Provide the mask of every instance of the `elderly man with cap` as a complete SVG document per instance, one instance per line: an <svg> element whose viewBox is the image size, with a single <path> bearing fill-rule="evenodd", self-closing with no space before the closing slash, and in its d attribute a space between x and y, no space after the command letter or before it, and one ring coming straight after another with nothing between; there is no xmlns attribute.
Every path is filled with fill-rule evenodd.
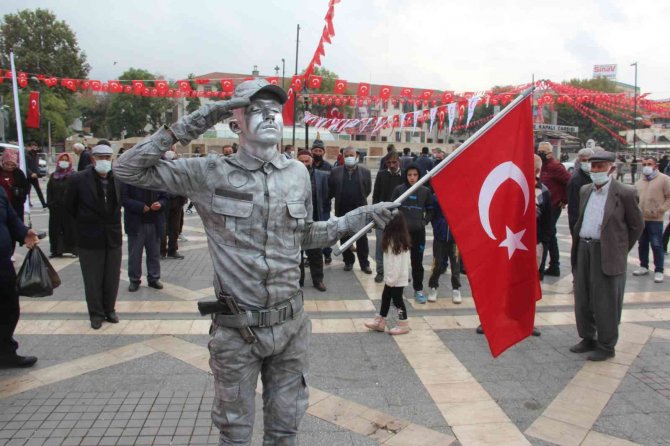
<svg viewBox="0 0 670 446"><path fill-rule="evenodd" d="M190 196L204 224L215 273L214 285L219 302L213 318L209 347L216 394L212 414L213 423L220 429L220 445L250 444L253 429L255 393L259 372L263 380L264 445L296 445L299 424L308 406L308 350L311 322L303 310L303 301L299 286L300 250L332 245L339 239L360 229L372 220L383 226L393 217L395 204L387 203L362 206L341 217L314 223L311 187L308 172L299 161L287 159L276 150L283 129L282 106L288 98L284 90L261 79L254 79L238 84L231 100L208 104L169 127L164 127L118 159L114 172L124 181L137 186ZM171 162L161 161L161 154L178 141L184 146L218 122L232 116L229 127L240 137L240 148L234 156L181 159Z"/></svg>
<svg viewBox="0 0 670 446"><path fill-rule="evenodd" d="M580 189L579 215L573 231L572 260L574 276L575 314L578 333L583 340L569 349L575 353L592 352L588 359L594 361L602 361L615 356L615 348L618 338L618 326L621 316L625 284L628 253L638 239L644 227L636 191L610 176L615 170L615 154L605 151L597 151L590 158L590 177L593 183L585 185Z"/></svg>
<svg viewBox="0 0 670 446"><path fill-rule="evenodd" d="M331 172L333 167L331 163L324 159L325 151L324 144L322 140L317 139L313 141L311 150L313 158L313 165L315 169L328 172Z"/></svg>
<svg viewBox="0 0 670 446"><path fill-rule="evenodd" d="M115 306L119 284L122 253L122 241L120 184L112 172L112 148L106 145L97 145L91 151L91 166L84 170L71 175L66 198L66 208L75 221L77 232L77 243L80 262L84 283L89 316L92 329L99 329L104 321L117 324L119 320L115 311Z"/></svg>
<svg viewBox="0 0 670 446"><path fill-rule="evenodd" d="M568 213L568 222L570 233L572 236L579 212L579 192L584 185L592 182L589 175L591 166L589 159L594 154L594 150L590 148L582 148L577 154L577 158L575 162L574 171L567 185L567 197L568 203L567 207Z"/></svg>
<svg viewBox="0 0 670 446"><path fill-rule="evenodd" d="M91 154L87 148L81 143L74 143L73 148L75 153L79 158L77 167L77 171L81 171L85 169L92 163L91 158Z"/></svg>

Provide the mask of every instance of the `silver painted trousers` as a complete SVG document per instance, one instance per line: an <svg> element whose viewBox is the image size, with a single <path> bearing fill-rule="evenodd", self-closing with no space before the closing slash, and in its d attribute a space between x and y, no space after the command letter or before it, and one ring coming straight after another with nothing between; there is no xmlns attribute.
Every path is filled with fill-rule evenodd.
<svg viewBox="0 0 670 446"><path fill-rule="evenodd" d="M255 413L255 396L259 372L263 383L264 446L296 446L298 427L308 407L308 349L311 332L311 321L303 310L295 319L273 327L253 329L258 341L254 344L246 344L237 329L213 325L212 335L209 343L210 363L215 379L215 399L212 414L213 423L220 429L219 445L247 445L251 443Z"/></svg>

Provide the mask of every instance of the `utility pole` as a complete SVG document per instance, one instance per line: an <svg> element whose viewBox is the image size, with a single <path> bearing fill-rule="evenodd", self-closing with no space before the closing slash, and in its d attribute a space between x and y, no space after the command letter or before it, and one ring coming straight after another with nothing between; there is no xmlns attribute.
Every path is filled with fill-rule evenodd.
<svg viewBox="0 0 670 446"><path fill-rule="evenodd" d="M293 114L293 123L292 142L292 146L295 147L296 118L297 104L298 95L296 91L294 91ZM299 45L299 41L300 25L297 25L296 49L295 66L295 75L298 75L298 63Z"/></svg>
<svg viewBox="0 0 670 446"><path fill-rule="evenodd" d="M638 101L637 86L637 79L638 63L636 62L630 65L635 67L634 82L634 118L633 125L634 123L633 134L633 154L635 159L637 159L636 135L637 125L637 105Z"/></svg>

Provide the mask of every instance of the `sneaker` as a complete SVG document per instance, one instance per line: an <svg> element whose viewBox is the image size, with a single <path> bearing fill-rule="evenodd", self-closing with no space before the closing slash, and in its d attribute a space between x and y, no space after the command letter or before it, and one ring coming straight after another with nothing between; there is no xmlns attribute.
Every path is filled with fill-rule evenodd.
<svg viewBox="0 0 670 446"><path fill-rule="evenodd" d="M184 256L178 253L179 252L175 252L171 254L166 255L168 256L166 257L170 259L175 259L179 260L184 259Z"/></svg>
<svg viewBox="0 0 670 446"><path fill-rule="evenodd" d="M664 279L664 273L660 272L656 272L654 275L654 282L657 283L662 283Z"/></svg>
<svg viewBox="0 0 670 446"><path fill-rule="evenodd" d="M383 332L385 331L386 321L382 316L378 315L376 315L373 319L369 320L364 323L365 327L371 330L376 331Z"/></svg>
<svg viewBox="0 0 670 446"><path fill-rule="evenodd" d="M414 296L416 302L420 304L425 304L427 300L425 296L422 292L423 291L415 291Z"/></svg>
<svg viewBox="0 0 670 446"><path fill-rule="evenodd" d="M437 300L437 288L429 288L427 299L428 302L436 302Z"/></svg>
<svg viewBox="0 0 670 446"><path fill-rule="evenodd" d="M462 299L460 291L461 290L455 289L452 292L452 302L455 304L460 304L462 303Z"/></svg>
<svg viewBox="0 0 670 446"><path fill-rule="evenodd" d="M374 280L376 283L380 283L384 281L384 277L383 274L379 273L377 273L374 279Z"/></svg>
<svg viewBox="0 0 670 446"><path fill-rule="evenodd" d="M544 271L544 276L547 276L560 277L560 268L555 266L551 266Z"/></svg>
<svg viewBox="0 0 670 446"><path fill-rule="evenodd" d="M342 269L345 271L352 271L353 267L353 264L345 264L344 268Z"/></svg>
<svg viewBox="0 0 670 446"><path fill-rule="evenodd" d="M391 329L387 332L391 335L401 335L409 333L410 329L408 320L399 320L397 325Z"/></svg>
<svg viewBox="0 0 670 446"><path fill-rule="evenodd" d="M633 270L633 275L636 276L642 276L650 274L648 268L646 268L642 267L638 269L634 271Z"/></svg>

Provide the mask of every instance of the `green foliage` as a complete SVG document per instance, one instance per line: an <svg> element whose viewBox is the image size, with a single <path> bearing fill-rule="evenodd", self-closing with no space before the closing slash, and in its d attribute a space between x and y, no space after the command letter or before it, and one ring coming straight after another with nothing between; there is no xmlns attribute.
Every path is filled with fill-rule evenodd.
<svg viewBox="0 0 670 446"><path fill-rule="evenodd" d="M199 98L195 97L186 97L186 112L191 113L197 110L201 106ZM194 80L195 76L193 73L190 73L187 78L190 82L191 87L194 91L196 89L197 85Z"/></svg>
<svg viewBox="0 0 670 446"><path fill-rule="evenodd" d="M107 94L94 94L89 93L77 95L76 102L77 109L79 110L83 128L88 128L92 134L98 137L110 138L110 134L106 123L108 107L111 101L111 96Z"/></svg>
<svg viewBox="0 0 670 446"><path fill-rule="evenodd" d="M143 136L149 131L157 128L165 121L165 113L172 108L173 102L169 98L136 96L127 94L113 95L110 101L105 122L110 136L114 138L120 137L124 129L127 137L136 136ZM159 77L143 69L130 68L120 76L118 80L138 80L155 79ZM151 87L153 83L144 81L147 87ZM152 129L147 129L148 125Z"/></svg>

